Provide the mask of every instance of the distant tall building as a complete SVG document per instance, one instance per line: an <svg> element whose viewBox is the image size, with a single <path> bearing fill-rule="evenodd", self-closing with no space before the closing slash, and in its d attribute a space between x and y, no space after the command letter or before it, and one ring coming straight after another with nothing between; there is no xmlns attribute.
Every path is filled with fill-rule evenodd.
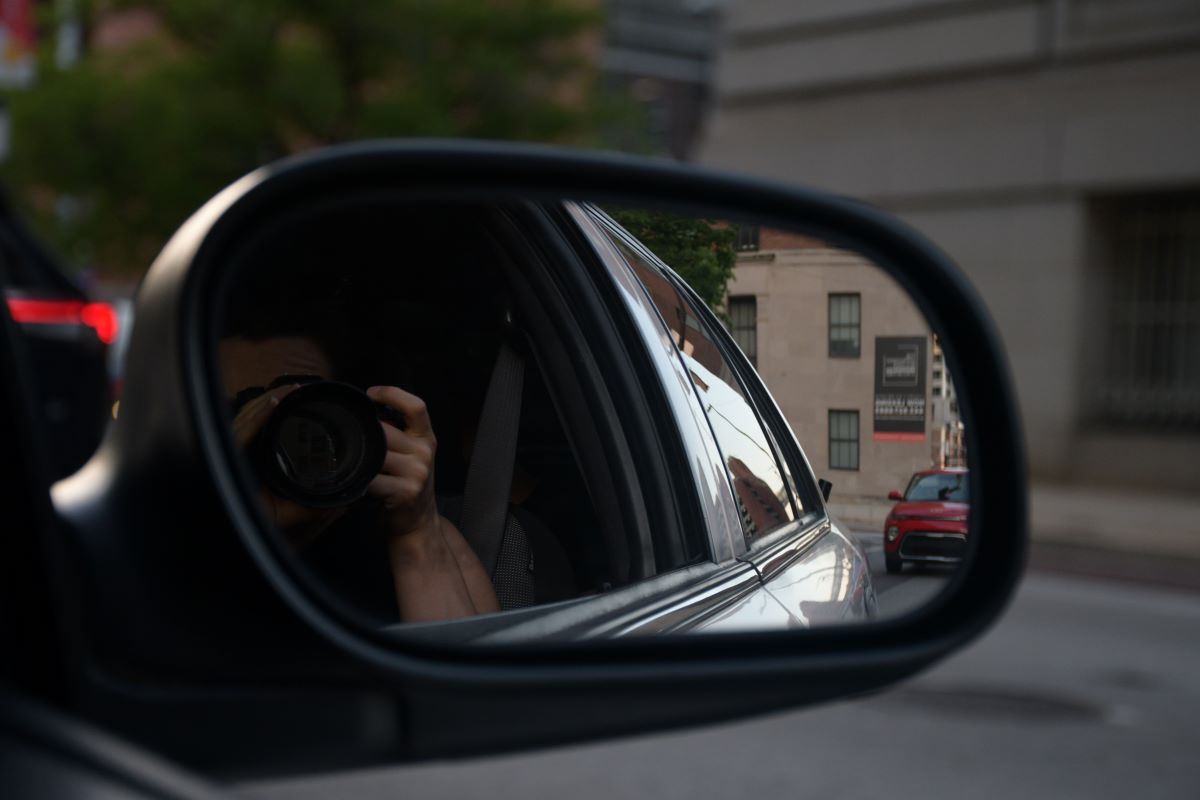
<svg viewBox="0 0 1200 800"><path fill-rule="evenodd" d="M1193 495L1200 490L1200 143L1200 3L1195 0L856 0L852 2L744 0L729 6L713 114L698 159L704 163L860 197L901 216L950 253L978 286L1000 327L1014 369L1034 479L1070 486L1116 486Z"/></svg>
<svg viewBox="0 0 1200 800"><path fill-rule="evenodd" d="M932 342L931 397L930 408L932 448L931 452L933 465L939 467L967 467L963 420L959 411L956 389L936 335Z"/></svg>
<svg viewBox="0 0 1200 800"><path fill-rule="evenodd" d="M606 0L607 26L601 64L608 79L616 87L626 91L643 106L648 116L653 147L677 159L689 159L694 152L711 93L721 17L721 0Z"/></svg>

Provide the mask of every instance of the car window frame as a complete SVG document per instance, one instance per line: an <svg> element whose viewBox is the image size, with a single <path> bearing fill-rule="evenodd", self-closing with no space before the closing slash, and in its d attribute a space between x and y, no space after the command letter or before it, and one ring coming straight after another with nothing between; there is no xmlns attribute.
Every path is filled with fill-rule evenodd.
<svg viewBox="0 0 1200 800"><path fill-rule="evenodd" d="M651 268L657 270L688 303L693 313L704 327L703 331L714 344L733 372L745 399L766 437L787 492L794 518L758 537L749 537L739 516L739 526L746 552L754 551L798 530L810 528L813 522L824 516L824 504L796 505L798 492L792 463L786 460L777 434L765 416L760 391L761 379L750 365L750 381L745 371L749 361L712 311L680 276L643 243L627 231L602 209L592 204L582 204L603 228L639 254ZM730 473L722 457L721 464L730 498L736 507L737 500ZM701 407L700 412L709 423L709 433L719 450L720 444L711 428L711 423ZM656 316L665 329L670 329L656 309ZM682 356L676 346L675 351L682 363ZM817 492L814 478L813 491Z"/></svg>
<svg viewBox="0 0 1200 800"><path fill-rule="evenodd" d="M797 505L795 489L786 464L782 459L777 442L750 392L745 376L739 372L726 344L716 331L724 329L715 315L691 288L674 271L667 271L665 276L688 305L692 315L702 327L702 331L716 347L719 355L731 371L741 390L742 396L763 433L788 497L792 518L759 536L746 535L747 550L753 550L759 542L769 538L780 529L789 528L803 517L802 508ZM732 488L732 472L730 476Z"/></svg>
<svg viewBox="0 0 1200 800"><path fill-rule="evenodd" d="M673 270L669 270L669 275L693 301L693 305L701 308L711 330L711 336L737 375L764 429L774 446L777 458L787 468L781 471L788 483L794 501L798 498L802 501L797 509L797 521L824 516L825 504L814 473L803 449L757 370L713 312L704 305L698 295ZM794 449L796 458L790 458L786 445L789 441ZM802 481L797 475L803 475L807 480Z"/></svg>
<svg viewBox="0 0 1200 800"><path fill-rule="evenodd" d="M704 319L709 336L731 367L772 446L796 513L795 519L752 540L747 539L747 552L770 549L784 539L800 531L808 532L828 529L820 524L829 516L826 504L810 462L778 405L768 391L762 378L712 311L685 281L642 243L626 231L602 209L592 204L583 205L606 227L647 257L647 261L664 275L689 301L698 317Z"/></svg>
<svg viewBox="0 0 1200 800"><path fill-rule="evenodd" d="M717 475L721 493L720 503L700 501L709 561L716 564L724 564L735 560L746 552L744 535L724 463L706 415L698 404L688 382L688 390L671 394L671 385L663 385L669 396L676 403L685 403L690 420L684 421L683 407L677 406L673 414L674 425L683 440L684 452L701 454L706 465ZM622 229L613 230L606 221L608 215L596 216L594 207L585 202L566 201L564 205L598 260L616 284L620 285L629 304L637 304L647 323L653 325L653 332L642 330L644 342L651 347L665 348L671 357L657 361L660 382L680 384L687 371L652 301L614 240L625 241L629 234ZM698 489L703 477L693 474ZM665 370L674 370L674 376L665 375Z"/></svg>
<svg viewBox="0 0 1200 800"><path fill-rule="evenodd" d="M798 522L807 515L808 505L797 503L798 490L791 466L784 458L776 433L770 425L755 391L762 380L732 336L712 310L704 303L697 293L673 271L668 271L667 276L690 303L693 313L702 320L707 334L738 380L746 399L769 442L778 468L793 507L794 518L788 522ZM739 365L739 360L750 366L750 375L746 374ZM759 541L770 536L769 534L754 541Z"/></svg>

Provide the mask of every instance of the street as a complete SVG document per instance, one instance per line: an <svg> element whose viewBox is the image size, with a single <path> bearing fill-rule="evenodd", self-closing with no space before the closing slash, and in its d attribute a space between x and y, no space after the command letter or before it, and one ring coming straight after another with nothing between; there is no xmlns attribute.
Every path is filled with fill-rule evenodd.
<svg viewBox="0 0 1200 800"><path fill-rule="evenodd" d="M894 618L924 606L944 587L949 577L953 575L955 566L906 565L900 574L892 575L887 574L884 562L882 535L878 532L854 531L851 535L867 555L870 566L872 582L876 592L880 618Z"/></svg>
<svg viewBox="0 0 1200 800"><path fill-rule="evenodd" d="M242 786L241 792L250 797L563 797L581 800L622 797L688 798L770 797L857 798L1196 798L1200 793L1200 604L1193 593L1035 573L1028 576L1004 618L980 640L914 680L876 696L707 728L519 755L360 772L309 780Z"/></svg>

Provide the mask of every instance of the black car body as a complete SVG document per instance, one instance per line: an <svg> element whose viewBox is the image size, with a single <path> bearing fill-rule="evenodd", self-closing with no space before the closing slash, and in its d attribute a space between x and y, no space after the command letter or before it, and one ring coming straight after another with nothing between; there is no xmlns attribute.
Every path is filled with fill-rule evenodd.
<svg viewBox="0 0 1200 800"><path fill-rule="evenodd" d="M0 276L9 312L23 334L36 375L33 387L41 424L46 428L50 467L54 477L63 477L77 470L95 450L111 414L112 392L107 360L110 346L117 340L118 317L111 304L93 301L65 272L17 216L8 201L0 193Z"/></svg>

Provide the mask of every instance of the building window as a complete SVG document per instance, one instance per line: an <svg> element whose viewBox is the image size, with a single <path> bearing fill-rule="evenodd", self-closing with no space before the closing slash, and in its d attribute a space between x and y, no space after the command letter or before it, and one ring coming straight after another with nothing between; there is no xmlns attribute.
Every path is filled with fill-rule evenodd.
<svg viewBox="0 0 1200 800"><path fill-rule="evenodd" d="M856 358L860 356L861 324L861 296L857 293L848 294L829 294L829 357Z"/></svg>
<svg viewBox="0 0 1200 800"><path fill-rule="evenodd" d="M730 296L728 306L731 334L752 365L757 369L757 309L756 296Z"/></svg>
<svg viewBox="0 0 1200 800"><path fill-rule="evenodd" d="M859 470L859 411L837 410L829 410L829 464L831 469Z"/></svg>
<svg viewBox="0 0 1200 800"><path fill-rule="evenodd" d="M759 248L759 240L760 228L756 225L737 225L737 231L736 250L741 251L757 251Z"/></svg>
<svg viewBox="0 0 1200 800"><path fill-rule="evenodd" d="M1200 429L1200 276L1200 194L1188 193L1121 199L1104 204L1100 230L1107 262L1107 329L1099 339L1103 351L1096 361L1093 417L1108 426L1156 430Z"/></svg>

